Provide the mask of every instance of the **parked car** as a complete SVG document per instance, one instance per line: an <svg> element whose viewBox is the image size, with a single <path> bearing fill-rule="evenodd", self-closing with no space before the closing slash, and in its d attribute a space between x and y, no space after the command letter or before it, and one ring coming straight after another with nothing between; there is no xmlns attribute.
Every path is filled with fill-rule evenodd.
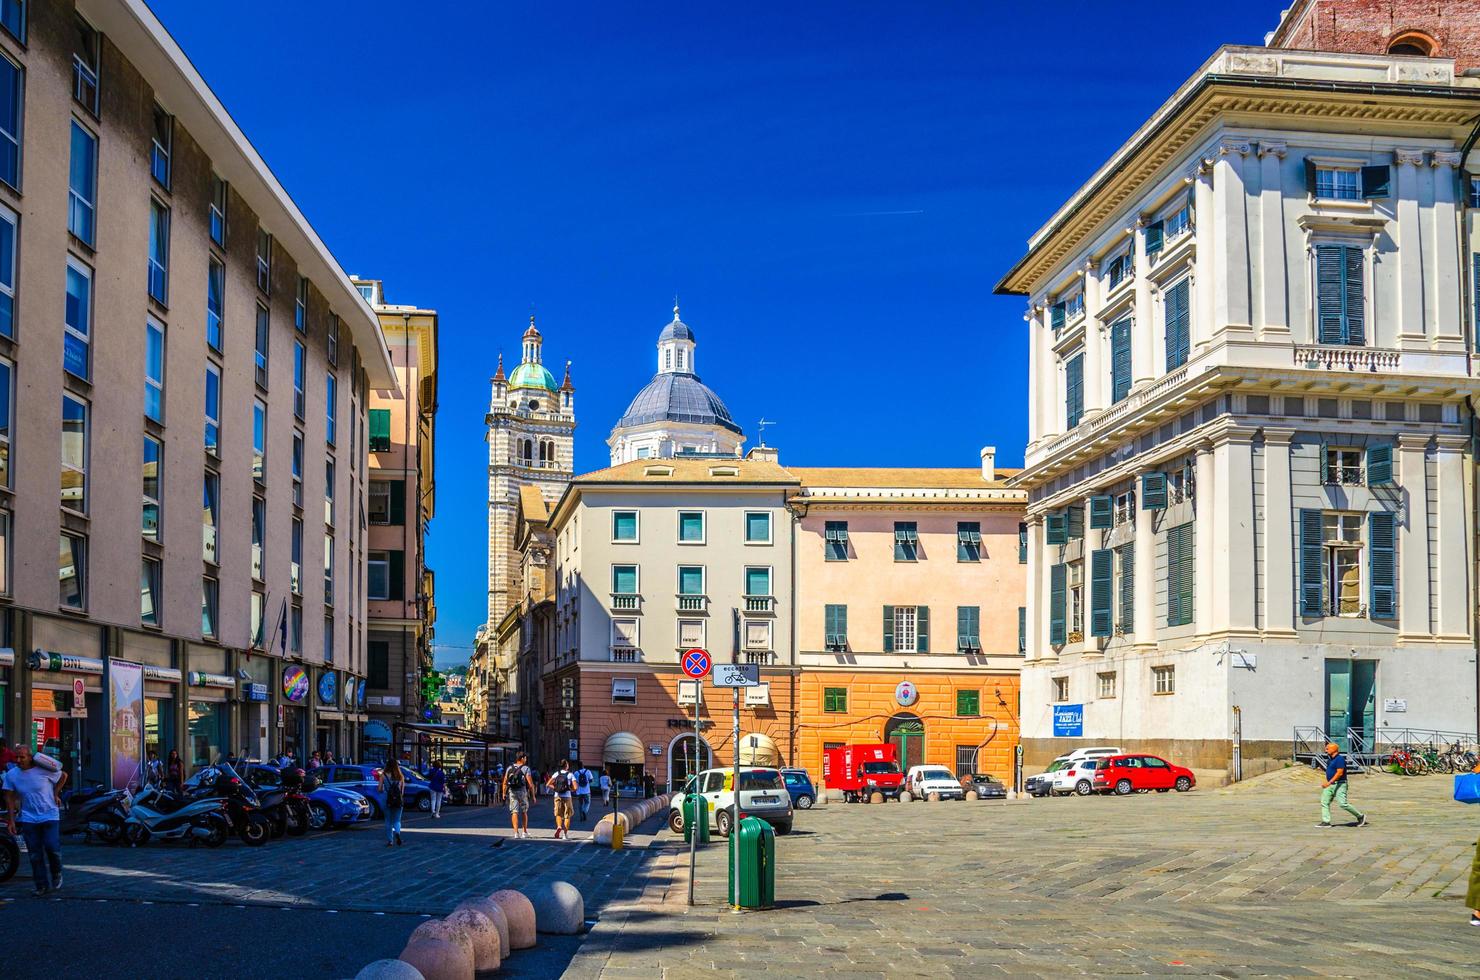
<svg viewBox="0 0 1480 980"><path fill-rule="evenodd" d="M741 816L754 816L769 822L778 834L790 833L793 823L793 807L780 770L770 768L742 767L740 771L739 808ZM682 791L673 796L670 809L669 826L676 834L683 830L683 803L690 792L697 792L705 799L710 816L710 825L719 835L729 836L736 795L733 790L734 771L730 769L710 769L700 773L685 783Z"/></svg>
<svg viewBox="0 0 1480 980"><path fill-rule="evenodd" d="M1094 772L1094 789L1099 792L1113 792L1119 795L1156 790L1164 793L1173 789L1184 793L1195 787L1195 777L1190 769L1172 764L1157 756L1141 754L1111 756L1098 761L1098 765Z"/></svg>
<svg viewBox="0 0 1480 980"><path fill-rule="evenodd" d="M959 779L943 766L937 764L912 766L905 775L904 788L918 798L925 798L932 794L938 794L941 800L953 799L964 800L966 792Z"/></svg>
<svg viewBox="0 0 1480 980"><path fill-rule="evenodd" d="M354 765L336 764L332 766L323 766L314 771L323 785L350 789L366 797L371 803L374 817L378 819L385 815L385 795L379 787L380 766L358 764ZM431 807L430 786L407 767L403 767L406 783L404 798L406 807L429 813Z"/></svg>
<svg viewBox="0 0 1480 980"><path fill-rule="evenodd" d="M1030 796L1037 797L1049 796L1052 791L1052 776L1058 771L1068 766L1070 761L1067 755L1056 758L1042 773L1027 777L1024 783L1024 789Z"/></svg>
<svg viewBox="0 0 1480 980"><path fill-rule="evenodd" d="M976 792L979 799L1005 799L1007 794L1007 787L990 774L984 773L973 773L962 777L961 782L966 792Z"/></svg>
<svg viewBox="0 0 1480 980"><path fill-rule="evenodd" d="M897 798L903 786L904 774L899 767L897 747L890 743L879 743L841 746L824 750L823 778L826 788L841 790L848 802L864 800L875 791L887 798Z"/></svg>
<svg viewBox="0 0 1480 980"><path fill-rule="evenodd" d="M816 789L805 769L789 768L784 768L780 770L787 790L791 798L792 805L796 809L810 809L816 801Z"/></svg>
<svg viewBox="0 0 1480 980"><path fill-rule="evenodd" d="M1096 769L1102 762L1104 757L1071 759L1066 766L1051 774L1050 783L1051 792L1055 795L1073 795L1088 796L1094 792L1093 776Z"/></svg>
<svg viewBox="0 0 1480 980"><path fill-rule="evenodd" d="M1103 746L1077 748L1064 756L1072 761L1084 758L1095 758L1122 754L1126 751L1122 747Z"/></svg>

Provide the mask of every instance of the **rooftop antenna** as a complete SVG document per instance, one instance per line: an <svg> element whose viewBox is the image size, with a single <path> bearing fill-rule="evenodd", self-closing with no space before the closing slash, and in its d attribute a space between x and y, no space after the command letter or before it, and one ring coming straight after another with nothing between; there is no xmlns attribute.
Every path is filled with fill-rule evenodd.
<svg viewBox="0 0 1480 980"><path fill-rule="evenodd" d="M766 447L764 432L767 426L778 424L777 422L761 418L758 422L758 431L759 447Z"/></svg>

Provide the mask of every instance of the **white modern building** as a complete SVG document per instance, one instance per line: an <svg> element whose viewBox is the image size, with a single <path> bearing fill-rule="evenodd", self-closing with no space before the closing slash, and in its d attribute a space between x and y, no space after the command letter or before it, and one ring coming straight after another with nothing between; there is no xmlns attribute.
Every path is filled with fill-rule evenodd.
<svg viewBox="0 0 1480 980"><path fill-rule="evenodd" d="M1028 635L1022 699L1023 742L1029 765L1085 740L1159 752L1199 769L1230 772L1237 749L1246 775L1288 760L1297 725L1364 743L1381 727L1476 731L1473 426L1474 264L1480 161L1462 154L1480 113L1480 79L1458 76L1449 58L1225 47L1212 56L1047 222L997 289L1029 298L1031 430L1024 471L1012 482L1028 491Z"/></svg>

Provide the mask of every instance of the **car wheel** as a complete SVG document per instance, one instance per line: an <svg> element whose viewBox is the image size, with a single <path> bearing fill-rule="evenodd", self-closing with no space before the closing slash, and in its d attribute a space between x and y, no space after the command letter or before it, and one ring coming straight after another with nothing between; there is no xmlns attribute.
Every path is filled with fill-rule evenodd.
<svg viewBox="0 0 1480 980"><path fill-rule="evenodd" d="M1115 784L1115 794L1124 796L1132 793L1134 788L1132 782L1128 779L1123 778Z"/></svg>
<svg viewBox="0 0 1480 980"><path fill-rule="evenodd" d="M416 801L416 809L421 812L430 812L432 807L431 799L429 794L419 795Z"/></svg>
<svg viewBox="0 0 1480 980"><path fill-rule="evenodd" d="M1089 780L1080 780L1075 787L1075 792L1080 796L1088 796L1092 794L1093 790L1093 786Z"/></svg>
<svg viewBox="0 0 1480 980"><path fill-rule="evenodd" d="M682 810L675 809L670 811L670 814L668 822L670 831L676 834L682 833L684 821Z"/></svg>
<svg viewBox="0 0 1480 980"><path fill-rule="evenodd" d="M1159 793L1165 793L1170 791L1169 788L1158 788L1157 791Z"/></svg>
<svg viewBox="0 0 1480 980"><path fill-rule="evenodd" d="M814 801L812 796L803 794L797 798L795 808L804 810L812 808Z"/></svg>
<svg viewBox="0 0 1480 980"><path fill-rule="evenodd" d="M789 822L785 823L774 825L774 830L777 835L788 835L792 830L793 824Z"/></svg>
<svg viewBox="0 0 1480 980"><path fill-rule="evenodd" d="M321 802L315 801L310 803L308 824L311 829L316 831L324 829L332 824L332 815L328 806Z"/></svg>
<svg viewBox="0 0 1480 980"><path fill-rule="evenodd" d="M716 814L715 827L717 833L721 836L729 837L732 819L729 809L719 809Z"/></svg>
<svg viewBox="0 0 1480 980"><path fill-rule="evenodd" d="M383 812L379 804L373 798L369 798L370 812L370 820L377 820L383 818Z"/></svg>
<svg viewBox="0 0 1480 980"><path fill-rule="evenodd" d="M1178 792L1188 792L1192 787L1192 783L1191 779L1185 776L1181 776L1176 779L1175 787Z"/></svg>

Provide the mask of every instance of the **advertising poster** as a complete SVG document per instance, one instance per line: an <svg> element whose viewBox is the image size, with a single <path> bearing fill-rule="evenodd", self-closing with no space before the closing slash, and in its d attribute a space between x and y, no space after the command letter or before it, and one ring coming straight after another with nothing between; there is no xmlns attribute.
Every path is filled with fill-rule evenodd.
<svg viewBox="0 0 1480 980"><path fill-rule="evenodd" d="M109 660L109 727L111 788L137 790L140 785L143 757L143 727L144 709L142 664L117 660Z"/></svg>
<svg viewBox="0 0 1480 980"><path fill-rule="evenodd" d="M301 666L291 665L284 669L282 677L282 688L284 697L289 701L295 703L302 702L306 696L309 688L309 680L307 672Z"/></svg>

